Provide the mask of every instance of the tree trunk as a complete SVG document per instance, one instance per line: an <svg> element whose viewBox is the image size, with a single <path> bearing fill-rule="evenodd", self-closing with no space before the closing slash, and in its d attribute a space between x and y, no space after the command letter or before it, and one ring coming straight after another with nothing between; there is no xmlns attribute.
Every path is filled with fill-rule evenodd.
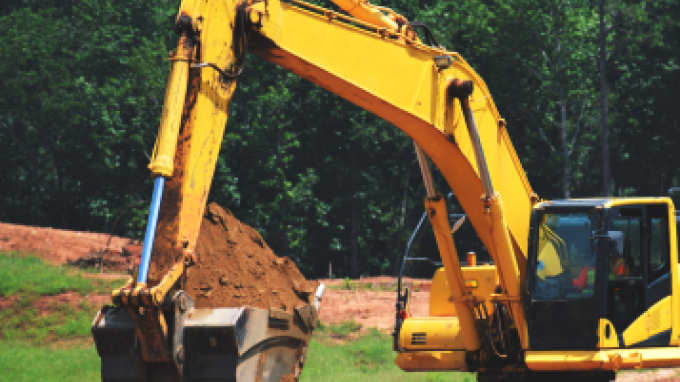
<svg viewBox="0 0 680 382"><path fill-rule="evenodd" d="M279 228L279 238L281 242L281 247L282 253L279 255L289 257L289 244L287 234L287 217L289 202L287 196L287 192L285 184L285 175L284 178L280 179L281 187L280 192L281 194L281 198L279 206L280 217ZM281 170L282 174L284 173L284 165L282 161L283 151L283 135L281 129L279 127L277 138L277 150L276 161L278 166Z"/></svg>
<svg viewBox="0 0 680 382"><path fill-rule="evenodd" d="M567 130L566 101L562 84L563 64L562 57L561 44L559 38L558 26L555 20L555 40L557 56L557 62L558 68L557 73L559 93L559 97L561 120L560 126L561 132L561 137L563 156L563 190L565 198L570 198L570 177L569 162L570 152L567 140ZM557 16L555 11L554 14L554 19L556 20Z"/></svg>
<svg viewBox="0 0 680 382"><path fill-rule="evenodd" d="M356 158L352 149L350 152L350 193L351 197L350 238L351 278L359 278L359 272L358 265L359 257L358 232L358 223L357 186L357 167Z"/></svg>
<svg viewBox="0 0 680 382"><path fill-rule="evenodd" d="M396 232L397 241L395 251L394 276L397 277L401 266L401 260L404 248L404 238L402 234L404 228L408 194L409 185L410 181L410 174L412 166L409 165L407 168L407 172L406 176L404 180L402 201L400 217L397 223Z"/></svg>
<svg viewBox="0 0 680 382"><path fill-rule="evenodd" d="M610 183L609 185L610 175L609 146L608 141L608 108L607 97L608 91L606 81L606 35L604 17L604 0L599 0L599 39L600 51L599 58L600 76L599 74L602 122L601 121L602 142L603 172L603 196L607 197L610 196Z"/></svg>
<svg viewBox="0 0 680 382"><path fill-rule="evenodd" d="M55 151L52 147L48 147L52 158L53 165L55 170L56 182L57 189L56 191L57 195L56 199L58 204L56 207L60 211L61 217L61 228L67 229L72 227L69 226L68 211L68 203L65 191L63 170L60 162Z"/></svg>

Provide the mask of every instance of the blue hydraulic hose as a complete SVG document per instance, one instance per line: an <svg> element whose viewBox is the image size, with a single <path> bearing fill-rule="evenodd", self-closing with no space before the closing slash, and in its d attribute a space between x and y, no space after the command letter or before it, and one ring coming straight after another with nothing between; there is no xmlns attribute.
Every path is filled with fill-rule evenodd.
<svg viewBox="0 0 680 382"><path fill-rule="evenodd" d="M165 177L160 176L155 179L154 188L147 225L143 247L142 255L138 274L137 283L146 283L148 274L154 240L158 219L158 215L161 203L165 180Z"/></svg>

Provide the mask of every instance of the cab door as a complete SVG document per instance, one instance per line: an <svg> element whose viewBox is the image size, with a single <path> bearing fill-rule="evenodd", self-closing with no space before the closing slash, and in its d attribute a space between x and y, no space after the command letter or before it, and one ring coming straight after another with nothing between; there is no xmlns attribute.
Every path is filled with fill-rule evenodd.
<svg viewBox="0 0 680 382"><path fill-rule="evenodd" d="M612 208L609 215L608 230L623 236L623 247L620 254L616 249L608 255L608 278L606 284L606 318L612 323L618 336L619 346L626 347L655 346L667 346L670 339L670 300L671 290L670 249L668 215L668 208L666 204L649 204L645 205L631 205Z"/></svg>
<svg viewBox="0 0 680 382"><path fill-rule="evenodd" d="M547 208L536 212L533 217L529 255L527 279L526 315L528 322L530 348L534 350L573 349L597 349L598 341L598 323L601 316L603 306L601 296L603 285L602 281L605 274L598 262L598 250L591 239L594 230L600 229L601 216L595 208L577 210L573 208Z"/></svg>

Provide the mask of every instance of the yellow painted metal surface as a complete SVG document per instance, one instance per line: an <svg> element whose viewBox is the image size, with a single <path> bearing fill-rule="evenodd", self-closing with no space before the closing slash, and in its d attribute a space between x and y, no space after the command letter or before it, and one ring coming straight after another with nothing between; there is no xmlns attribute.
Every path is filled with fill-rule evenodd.
<svg viewBox="0 0 680 382"><path fill-rule="evenodd" d="M506 216L508 216L503 204L503 200L497 191L489 201L489 212L492 222L492 247L488 248L493 258L497 269L500 282L505 292L511 315L518 332L522 348L527 350L529 346L528 334L528 330L523 303L521 298L523 281L520 277L519 264L515 261L513 256L514 250L511 238L508 234ZM507 204L514 204L513 200Z"/></svg>
<svg viewBox="0 0 680 382"><path fill-rule="evenodd" d="M537 270L537 276L543 280L547 277L554 277L562 273L563 271L561 259L566 259L566 247L562 239L558 236L545 224L540 224L538 228L539 229L538 250L538 261L543 265L542 269Z"/></svg>
<svg viewBox="0 0 680 382"><path fill-rule="evenodd" d="M315 7L295 5L275 0L253 6L262 12L262 27L258 33L251 36L249 50L329 90L388 121L404 131L419 144L442 172L487 248L493 248L489 220L479 199L483 192L478 176L471 143L459 106L447 96L446 87L452 79L472 80L476 86L471 101L494 186L506 200L513 200L506 207L508 228L521 256L526 253L532 192L486 85L458 54L430 48L401 43L386 37L380 33L349 25L330 13L318 14ZM454 65L440 73L434 65L434 56L448 54L453 58Z"/></svg>
<svg viewBox="0 0 680 382"><path fill-rule="evenodd" d="M653 204L665 204L670 206L671 211L674 211L673 203L672 203L671 199L663 197L631 197L627 198L612 198L603 206L606 208L610 208L622 206L636 205Z"/></svg>
<svg viewBox="0 0 680 382"><path fill-rule="evenodd" d="M473 351L480 348L480 340L475 323L475 316L472 310L472 306L474 306L475 298L466 292L465 284L465 280L462 273L458 257L450 230L449 215L446 206L447 200L442 195L438 195L435 199L425 198L425 208L428 214L433 229L448 282L449 291L461 326L465 329L462 334L466 346L466 350Z"/></svg>
<svg viewBox="0 0 680 382"><path fill-rule="evenodd" d="M496 109L487 86L458 54L415 44L405 44L396 36L387 34L379 28L361 28L344 22L333 13L296 1L292 4L274 0L253 5L253 9L261 13L262 28L250 36L249 50L317 84L392 123L410 136L428 155L443 174L482 241L491 253L499 267L504 288L512 297L511 310L519 328L525 328L519 292L523 281L520 268L524 263L528 242L528 233L533 194L506 131L504 122ZM480 199L483 193L470 136L459 105L446 91L452 79L471 80L475 86L470 102L476 120L494 188L508 202L504 211L497 209L491 214L486 214L484 204ZM434 66L434 57L445 54L453 58L453 66L440 71ZM527 347L526 334L520 329L523 347ZM494 215L505 215L507 219L492 219ZM499 225L494 229L493 220Z"/></svg>
<svg viewBox="0 0 680 382"><path fill-rule="evenodd" d="M619 346L618 338L617 333L613 325L609 320L600 318L598 326L598 335L599 339L598 346L600 348L618 348Z"/></svg>
<svg viewBox="0 0 680 382"><path fill-rule="evenodd" d="M190 69L189 83L182 113L182 124L177 142L176 154L174 158L174 173L168 180L165 187L150 270L149 279L158 283L175 262L184 260L182 251L193 250L198 234L225 128L229 106L236 84L236 79L221 80L219 73L212 68ZM180 15L187 14L195 21L194 26L200 33L200 57L193 57L198 62L210 62L222 68L229 67L235 60L231 47L233 33L232 28L236 10L234 3L183 0L180 10ZM174 261L159 261L171 257L174 252Z"/></svg>
<svg viewBox="0 0 680 382"><path fill-rule="evenodd" d="M436 371L441 370L445 371L456 370L465 370L465 351L446 351L442 352L434 351L421 351L419 352L404 352L398 353L395 363L400 369L407 371Z"/></svg>
<svg viewBox="0 0 680 382"><path fill-rule="evenodd" d="M171 68L165 95L163 111L161 119L160 126L149 168L154 175L168 177L172 175L173 171L175 154L180 127L184 103L186 95L188 82L190 61L193 56L193 48L188 44L187 36L182 36L178 45L178 49L171 62Z"/></svg>
<svg viewBox="0 0 680 382"><path fill-rule="evenodd" d="M399 347L407 351L414 350L465 350L465 344L459 321L457 317L413 317L405 320L399 333Z"/></svg>
<svg viewBox="0 0 680 382"><path fill-rule="evenodd" d="M613 349L590 351L571 351L567 350L553 351L525 351L525 363L530 370L539 371L580 370L613 370L645 368L680 367L680 349L676 347L668 348Z"/></svg>
<svg viewBox="0 0 680 382"><path fill-rule="evenodd" d="M398 29L398 25L394 17L391 18L382 13L378 8L365 1L359 0L331 0L339 7L346 12L359 19L378 26L388 28L391 30L396 32Z"/></svg>
<svg viewBox="0 0 680 382"><path fill-rule="evenodd" d="M671 329L671 296L668 296L655 304L633 322L623 333L623 337L625 346L629 346L634 345L656 335Z"/></svg>
<svg viewBox="0 0 680 382"><path fill-rule="evenodd" d="M452 79L471 80L476 84L471 100L495 189L514 203L508 204L506 213L513 218L506 223L514 246L520 253L511 255L523 258L526 252L532 191L517 158L504 126L485 84L458 54L428 47L418 43L407 43L377 27L373 30L355 19L352 24L333 12L299 2L292 4L274 0L254 4L250 9L260 13L261 28L249 36L249 50L333 92L389 121L413 138L441 170L487 248L494 248L490 221L479 198L482 194L471 144L459 107L447 94L446 88ZM174 161L175 173L167 183L158 229L172 234L158 236L156 248L160 250L192 249L196 239L228 113L228 106L236 81L223 82L212 68L191 71L189 89L182 115L184 119ZM236 61L231 50L234 22L238 2L205 2L197 0L183 0L179 14L192 17L195 29L200 33L200 57L195 57L196 62L209 62L225 69ZM439 72L434 64L434 57L443 54L452 56L454 65ZM152 263L150 278L157 281L170 267Z"/></svg>
<svg viewBox="0 0 680 382"><path fill-rule="evenodd" d="M505 288L513 299L521 282L518 267L524 261L533 194L505 130L505 124L498 113L485 84L458 54L426 46L416 41L405 42L404 36L352 19L344 18L327 10L293 0L293 4L273 0L249 5L250 20L258 20L262 24L249 34L248 45L249 50L329 90L388 121L404 131L420 145L444 175L481 239L504 274ZM235 80L224 80L213 68L191 69L173 164L174 171L166 184L149 276L150 284L157 283L170 268L194 248L207 198L228 114L228 107L236 84ZM201 47L195 49L193 62L207 62L222 68L230 68L238 59L232 52L235 20L239 3L234 1L218 2L183 0L178 17L190 16ZM499 205L488 215L480 198L483 193L470 137L458 104L446 91L453 79L473 81L475 87L471 102L494 187L499 193L512 202L501 212ZM464 291L464 280L452 276L461 272L449 234L438 239L452 288ZM470 349L479 348L472 313L462 315L462 310L470 310L461 299L457 310L467 334ZM454 60L450 69L438 70L434 64L434 56L449 55ZM524 327L522 314L511 306L518 325ZM448 233L449 229L444 207L440 227ZM177 114L177 104L165 107L164 114ZM157 173L169 173L166 165L158 165ZM158 149L165 147L164 138L159 141ZM507 220L496 218L501 215L513 217Z"/></svg>
<svg viewBox="0 0 680 382"><path fill-rule="evenodd" d="M474 267L462 267L462 271L466 286L466 293L477 297L481 300L485 300L493 293L497 283L496 268L491 265L483 265ZM433 317L440 316L455 316L456 312L448 285L448 281L444 269L440 268L435 273L432 279L430 291L430 296L429 315ZM487 300L484 302L490 315L493 311L493 306L491 302ZM476 287L472 286L476 283Z"/></svg>

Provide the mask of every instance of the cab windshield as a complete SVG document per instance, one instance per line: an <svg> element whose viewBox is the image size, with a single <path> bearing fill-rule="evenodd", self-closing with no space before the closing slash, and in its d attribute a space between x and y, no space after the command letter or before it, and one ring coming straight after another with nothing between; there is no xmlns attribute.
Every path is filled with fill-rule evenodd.
<svg viewBox="0 0 680 382"><path fill-rule="evenodd" d="M537 257L535 272L536 272L534 296L537 299L556 299L589 298L594 295L595 270L596 252L591 243L592 231L598 227L598 215L594 213L581 212L579 213L547 213L542 216L538 228Z"/></svg>

